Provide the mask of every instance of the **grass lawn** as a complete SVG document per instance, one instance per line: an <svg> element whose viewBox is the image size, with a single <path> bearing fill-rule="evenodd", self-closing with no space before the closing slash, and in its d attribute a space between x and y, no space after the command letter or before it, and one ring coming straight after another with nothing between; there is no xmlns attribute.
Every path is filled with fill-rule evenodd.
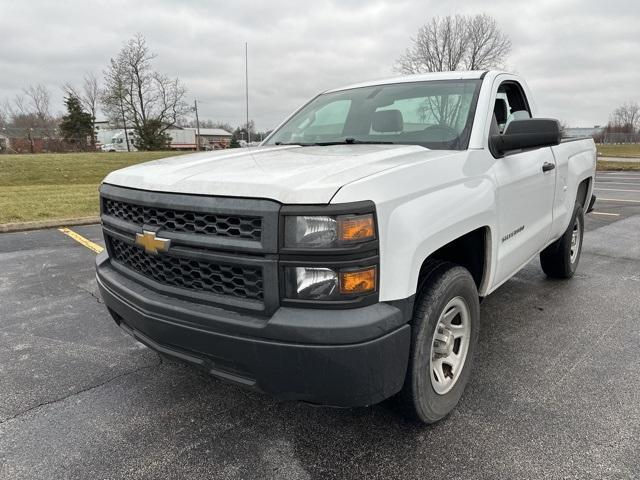
<svg viewBox="0 0 640 480"><path fill-rule="evenodd" d="M602 171L606 170L619 171L640 171L640 162L624 162L608 161L598 160L597 165L597 170Z"/></svg>
<svg viewBox="0 0 640 480"><path fill-rule="evenodd" d="M615 157L640 158L640 144L598 144L597 147L598 154L601 156L608 157L606 156Z"/></svg>
<svg viewBox="0 0 640 480"><path fill-rule="evenodd" d="M0 224L43 220L66 219L95 216L99 214L98 195L98 184L111 171L131 165L174 155L176 152L147 152L113 153L92 152L93 153L64 154L0 155ZM640 162L620 162L598 161L598 170L640 170ZM614 147L631 147L628 145L615 145Z"/></svg>
<svg viewBox="0 0 640 480"><path fill-rule="evenodd" d="M91 152L89 153L16 155L0 155L0 224L41 220L64 219L93 216L97 216L99 212L98 197L98 184L110 172L130 165L175 155L175 152L145 152L115 153Z"/></svg>

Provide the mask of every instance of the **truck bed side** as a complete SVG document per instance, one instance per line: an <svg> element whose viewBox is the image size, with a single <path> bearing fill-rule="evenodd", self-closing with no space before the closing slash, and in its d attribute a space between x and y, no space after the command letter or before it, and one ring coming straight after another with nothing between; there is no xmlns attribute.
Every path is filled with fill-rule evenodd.
<svg viewBox="0 0 640 480"><path fill-rule="evenodd" d="M596 160L596 148L592 138L566 140L558 145L551 148L556 162L556 187L553 211L553 221L549 241L551 243L561 236L568 226L573 210L579 187L582 182L587 182L587 188L585 197L587 204L582 206L586 209L593 190L593 180L595 176Z"/></svg>

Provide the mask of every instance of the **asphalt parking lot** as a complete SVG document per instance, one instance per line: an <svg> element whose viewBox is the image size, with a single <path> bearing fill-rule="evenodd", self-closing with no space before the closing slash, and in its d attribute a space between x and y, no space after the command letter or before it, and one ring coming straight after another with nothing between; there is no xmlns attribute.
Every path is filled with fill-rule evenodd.
<svg viewBox="0 0 640 480"><path fill-rule="evenodd" d="M536 260L482 303L481 334L474 373L459 407L441 423L427 428L406 422L388 402L368 408L346 410L319 408L293 402L279 402L268 396L220 382L188 368L161 361L159 357L124 334L109 317L97 293L93 267L93 252L55 229L0 235L0 479L274 478L313 479L340 478L606 478L627 479L640 477L640 182L640 173L598 172L596 213L588 215L581 265L575 278L570 282L546 280ZM102 243L98 225L72 228L90 240Z"/></svg>
<svg viewBox="0 0 640 480"><path fill-rule="evenodd" d="M587 216L586 226L588 231L608 224L640 213L640 172L623 172L597 172L596 177L596 183L594 193L598 198L594 211L595 213Z"/></svg>

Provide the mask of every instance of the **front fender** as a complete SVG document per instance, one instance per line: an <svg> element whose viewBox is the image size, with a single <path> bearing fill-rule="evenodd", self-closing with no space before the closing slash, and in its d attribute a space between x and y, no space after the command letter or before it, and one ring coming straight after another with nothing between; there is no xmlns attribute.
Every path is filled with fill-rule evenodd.
<svg viewBox="0 0 640 480"><path fill-rule="evenodd" d="M449 156L411 164L360 180L342 188L333 200L335 203L367 199L373 200L376 206L380 239L380 301L388 301L407 298L416 293L418 278L422 264L427 257L441 247L465 234L482 227L489 227L490 231L495 231L496 221L496 186L491 170L493 159L484 151L465 151ZM490 264L485 266L485 285L494 268L494 256L489 253ZM491 235L491 252L495 247L495 235Z"/></svg>
<svg viewBox="0 0 640 480"><path fill-rule="evenodd" d="M381 214L385 221L385 230L390 233L381 244L381 301L407 297L416 293L418 278L422 264L430 255L443 246L478 228L489 227L490 231L495 228L495 189L491 181L486 179L450 185L437 191L432 191ZM494 270L490 264L485 266L485 281L488 272Z"/></svg>

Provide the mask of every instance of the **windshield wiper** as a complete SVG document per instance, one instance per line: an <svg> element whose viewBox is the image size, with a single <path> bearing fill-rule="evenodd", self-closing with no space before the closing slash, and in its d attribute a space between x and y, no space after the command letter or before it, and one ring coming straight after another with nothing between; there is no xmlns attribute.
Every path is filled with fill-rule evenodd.
<svg viewBox="0 0 640 480"><path fill-rule="evenodd" d="M320 142L313 143L312 145L321 146L339 145L346 144L392 144L395 142L387 141L378 141L360 140L353 138L349 137L342 141Z"/></svg>
<svg viewBox="0 0 640 480"><path fill-rule="evenodd" d="M353 138L349 137L341 141L313 142L315 143L304 143L294 142L290 143L282 142L276 142L273 144L280 146L292 145L301 146L330 146L334 145L357 144L392 144L395 142L387 141L376 141L360 140Z"/></svg>

